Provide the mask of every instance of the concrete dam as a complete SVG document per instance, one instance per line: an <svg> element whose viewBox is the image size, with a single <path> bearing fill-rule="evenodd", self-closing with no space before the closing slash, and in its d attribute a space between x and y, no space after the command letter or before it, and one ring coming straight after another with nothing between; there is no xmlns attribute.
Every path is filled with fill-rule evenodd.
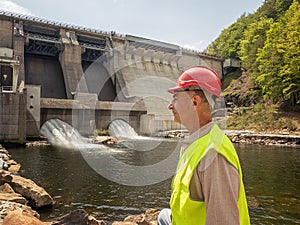
<svg viewBox="0 0 300 225"><path fill-rule="evenodd" d="M83 135L91 135L95 129L106 129L111 122L116 119L121 119L127 122L139 133L149 135L161 130L178 129L179 125L172 122L172 115L166 108L172 97L166 90L173 86L181 72L188 67L195 65L206 65L216 70L221 77L223 73L223 60L218 57L187 49L184 49L177 45L130 35L109 32L56 22L40 18L3 11L0 11L0 141L14 141L23 142L31 138L38 137L40 128L47 120L54 118L62 120L73 126Z"/></svg>

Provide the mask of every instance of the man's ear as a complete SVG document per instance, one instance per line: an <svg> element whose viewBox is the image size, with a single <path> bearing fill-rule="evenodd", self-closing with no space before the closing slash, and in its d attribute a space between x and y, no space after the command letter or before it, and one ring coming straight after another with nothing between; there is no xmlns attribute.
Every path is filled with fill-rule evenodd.
<svg viewBox="0 0 300 225"><path fill-rule="evenodd" d="M193 105L196 106L200 104L201 104L202 99L201 98L200 96L196 95L194 96L193 97L192 102L193 100Z"/></svg>

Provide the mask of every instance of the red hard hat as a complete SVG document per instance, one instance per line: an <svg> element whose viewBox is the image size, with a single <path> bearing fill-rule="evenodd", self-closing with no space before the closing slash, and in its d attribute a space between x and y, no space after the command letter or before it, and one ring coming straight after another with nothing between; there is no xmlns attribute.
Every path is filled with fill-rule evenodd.
<svg viewBox="0 0 300 225"><path fill-rule="evenodd" d="M213 69L203 66L193 66L182 73L178 79L176 83L176 87L171 88L167 91L173 94L175 93L173 92L179 91L182 89L187 89L192 86L198 86L202 89L203 89L212 94L218 96L216 97L220 97L221 87L221 82L219 77L217 73Z"/></svg>

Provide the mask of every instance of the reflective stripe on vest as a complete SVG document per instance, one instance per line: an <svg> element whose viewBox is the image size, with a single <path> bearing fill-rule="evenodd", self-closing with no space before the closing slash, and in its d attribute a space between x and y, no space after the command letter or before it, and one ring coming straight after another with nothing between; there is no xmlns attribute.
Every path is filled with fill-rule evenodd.
<svg viewBox="0 0 300 225"><path fill-rule="evenodd" d="M172 182L172 197L171 195L170 205L172 213L172 225L204 225L206 221L206 213L205 202L194 201L190 199L189 186L191 178L195 169L201 160L210 149L215 149L227 159L238 171L240 178L240 188L238 200L238 205L240 221L240 225L249 225L250 223L249 215L244 187L242 179L242 172L237 154L232 143L216 124L214 125L210 132L206 135L193 142L183 153L179 161L176 172Z"/></svg>

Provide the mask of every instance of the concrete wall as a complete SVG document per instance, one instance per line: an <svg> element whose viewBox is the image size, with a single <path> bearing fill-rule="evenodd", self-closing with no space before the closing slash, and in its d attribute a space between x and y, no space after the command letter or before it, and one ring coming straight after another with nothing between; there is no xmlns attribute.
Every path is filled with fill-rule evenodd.
<svg viewBox="0 0 300 225"><path fill-rule="evenodd" d="M166 126L165 120L172 120L172 113L167 108L168 105L172 98L172 95L167 92L169 88L174 86L180 72L176 66L166 61L165 63L151 59L151 54L146 53L148 58L143 57L142 61L134 60L130 61L131 57L127 55L127 61L128 65L120 69L120 71L117 75L116 80L118 81L119 89L118 96L120 101L127 101L134 102L142 100L144 102L147 113L152 118L143 116L141 122L144 126L140 129L141 133L150 134L158 130L165 130L171 128ZM180 126L177 124L173 124L172 127L176 127L177 130ZM152 131L149 133L146 131Z"/></svg>
<svg viewBox="0 0 300 225"><path fill-rule="evenodd" d="M0 47L4 47L12 49L13 47L13 22L10 20L0 19Z"/></svg>
<svg viewBox="0 0 300 225"><path fill-rule="evenodd" d="M39 85L26 85L27 95L27 104L26 123L26 137L39 137L40 125L40 98L41 86Z"/></svg>
<svg viewBox="0 0 300 225"><path fill-rule="evenodd" d="M179 54L180 56L178 60L178 67L180 71L184 71L185 70L191 66L202 65L204 64L203 60L201 59L197 53L185 50L183 50L178 52L178 56Z"/></svg>
<svg viewBox="0 0 300 225"><path fill-rule="evenodd" d="M93 93L97 94L99 102L100 101L115 101L116 99L117 94L116 93L116 89L112 79L113 77L106 69L102 63L98 62L89 63L83 62L83 67L85 76L85 82L86 82L89 93Z"/></svg>
<svg viewBox="0 0 300 225"><path fill-rule="evenodd" d="M219 58L210 56L209 55L201 54L200 55L201 58L203 62L202 66L203 65L204 65L214 69L218 74L221 80L223 76L223 60Z"/></svg>
<svg viewBox="0 0 300 225"><path fill-rule="evenodd" d="M67 98L65 85L62 70L58 59L49 57L41 56L37 57L32 55L26 54L25 57L25 68L26 76L25 83L31 85L41 85L41 98L54 98L63 99Z"/></svg>
<svg viewBox="0 0 300 225"><path fill-rule="evenodd" d="M89 102L81 102L78 100L61 100L57 99L43 98L41 101L41 125L49 119L58 118L66 122L76 128L81 134L86 136L91 135L94 129L107 129L112 120L117 119L122 119L128 122L135 130L139 130L140 124L140 119L141 115L146 114L146 111L143 103L139 103L135 104L131 103L111 102L97 101L92 100ZM91 95L89 99L92 99Z"/></svg>
<svg viewBox="0 0 300 225"><path fill-rule="evenodd" d="M18 67L18 72L16 84L18 86L23 81L25 81L25 61L24 50L24 46L26 39L24 35L23 28L23 23L21 22L15 22L14 24L14 28L13 45L14 57L18 62L19 66Z"/></svg>
<svg viewBox="0 0 300 225"><path fill-rule="evenodd" d="M13 140L19 142L23 142L26 138L26 90L22 93L0 93L0 141Z"/></svg>
<svg viewBox="0 0 300 225"><path fill-rule="evenodd" d="M66 31L65 29L61 29L60 32L61 39L63 46L63 48L59 55L59 59L63 73L64 80L66 93L68 99L72 99L74 95L78 89L83 92L89 92L85 84L80 87L78 87L78 83L83 75L83 71L81 61L81 55L84 51L83 47L79 45L74 31Z"/></svg>

